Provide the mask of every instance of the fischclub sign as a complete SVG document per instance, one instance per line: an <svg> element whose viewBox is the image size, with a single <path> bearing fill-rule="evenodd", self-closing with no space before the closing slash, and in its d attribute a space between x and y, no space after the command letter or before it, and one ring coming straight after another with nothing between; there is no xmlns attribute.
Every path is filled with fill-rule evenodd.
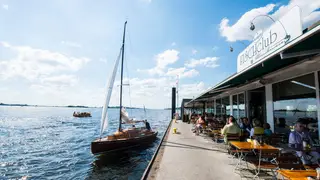
<svg viewBox="0 0 320 180"><path fill-rule="evenodd" d="M243 51L238 55L237 62L237 73L248 69L257 63L262 63L268 55L272 54L275 51L299 36L302 34L302 25L300 15L300 8L294 6L291 10L262 33L256 37L250 45Z"/></svg>

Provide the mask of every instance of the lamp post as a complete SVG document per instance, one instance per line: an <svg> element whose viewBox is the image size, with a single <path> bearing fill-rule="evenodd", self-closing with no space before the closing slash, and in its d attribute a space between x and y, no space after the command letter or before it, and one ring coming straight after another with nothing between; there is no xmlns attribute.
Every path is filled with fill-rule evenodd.
<svg viewBox="0 0 320 180"><path fill-rule="evenodd" d="M236 41L236 42L241 44L246 48L248 45L240 41ZM230 52L233 52L234 50L234 49L231 45L230 47Z"/></svg>
<svg viewBox="0 0 320 180"><path fill-rule="evenodd" d="M266 14L262 14L260 15L259 15L253 18L250 22L250 28L248 28L252 31L254 31L256 27L255 26L253 22L256 18L261 17L267 17L275 23L278 21L284 30L286 35L285 38L285 39L289 39L290 37L290 36L287 32L284 26L280 20L275 21L272 17ZM230 52L233 52L234 50L234 49L231 45L230 47ZM237 40L237 42L242 44L247 47L247 45L242 42L238 42Z"/></svg>
<svg viewBox="0 0 320 180"><path fill-rule="evenodd" d="M259 15L253 18L250 22L250 30L253 31L255 30L255 26L253 22L256 18L261 17L267 17L275 23L277 22L270 16L266 14L262 14L260 15ZM283 28L286 34L285 39L289 39L290 37L290 36L287 32L284 26L280 20L277 20Z"/></svg>

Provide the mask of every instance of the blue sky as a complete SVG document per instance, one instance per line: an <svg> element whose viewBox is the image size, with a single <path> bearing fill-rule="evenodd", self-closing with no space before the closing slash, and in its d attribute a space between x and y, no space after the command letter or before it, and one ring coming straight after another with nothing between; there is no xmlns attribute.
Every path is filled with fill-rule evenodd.
<svg viewBox="0 0 320 180"><path fill-rule="evenodd" d="M179 83L180 99L194 97L228 76L236 72L236 55L243 50L244 46L238 42L250 43L250 37L255 33L249 31L249 23L257 14L268 14L275 19L279 18L294 5L299 5L302 10L302 19L305 27L319 19L320 1L310 0L273 1L260 0L233 1L201 0L99 0L95 1L75 0L52 0L48 1L34 0L27 1L9 0L0 0L0 102L9 103L22 103L52 105L67 105L72 104L102 106L106 84L115 61L118 55L121 44L124 20L128 20L125 66L125 80L131 84L129 94L129 88L125 87L125 105L142 106L153 108L170 107L170 88L175 85L176 75L180 75ZM266 18L261 18L256 21L257 29L262 29L267 27L272 23ZM119 88L116 82L110 105L118 105ZM229 45L235 48L233 54L229 50Z"/></svg>

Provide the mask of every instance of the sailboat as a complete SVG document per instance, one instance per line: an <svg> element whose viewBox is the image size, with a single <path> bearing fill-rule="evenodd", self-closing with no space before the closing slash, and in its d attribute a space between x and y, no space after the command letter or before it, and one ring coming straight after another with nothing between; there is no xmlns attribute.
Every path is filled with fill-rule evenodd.
<svg viewBox="0 0 320 180"><path fill-rule="evenodd" d="M127 129L122 129L123 121L125 123L134 122L128 118L128 113L124 109L122 105L122 97L123 75L123 63L124 59L125 37L126 30L127 20L124 25L124 30L123 37L122 46L120 50L120 53L115 63L113 71L108 84L108 88L105 101L102 112L100 132L100 137L92 142L91 143L91 152L94 154L107 153L105 152L116 151L132 148L143 144L147 144L152 142L156 139L158 132L151 129L149 123L146 121L148 120L138 121L135 122L144 122L146 125L146 127L138 128L135 127ZM120 54L121 56L121 74L120 93L120 97L119 102L120 100L119 125L118 130L114 133L105 137L101 137L108 124L108 107L111 97L113 87L117 71L118 66L120 61Z"/></svg>

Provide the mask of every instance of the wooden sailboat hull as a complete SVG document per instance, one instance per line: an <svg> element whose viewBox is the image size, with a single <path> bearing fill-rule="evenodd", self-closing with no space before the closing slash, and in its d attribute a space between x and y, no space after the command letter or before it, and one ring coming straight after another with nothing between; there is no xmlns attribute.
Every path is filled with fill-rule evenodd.
<svg viewBox="0 0 320 180"><path fill-rule="evenodd" d="M159 132L153 132L143 136L130 138L125 138L112 140L107 138L98 139L92 142L91 145L91 151L93 154L106 153L112 151L118 151L128 149L145 144L147 144L151 143L155 140L158 133Z"/></svg>

